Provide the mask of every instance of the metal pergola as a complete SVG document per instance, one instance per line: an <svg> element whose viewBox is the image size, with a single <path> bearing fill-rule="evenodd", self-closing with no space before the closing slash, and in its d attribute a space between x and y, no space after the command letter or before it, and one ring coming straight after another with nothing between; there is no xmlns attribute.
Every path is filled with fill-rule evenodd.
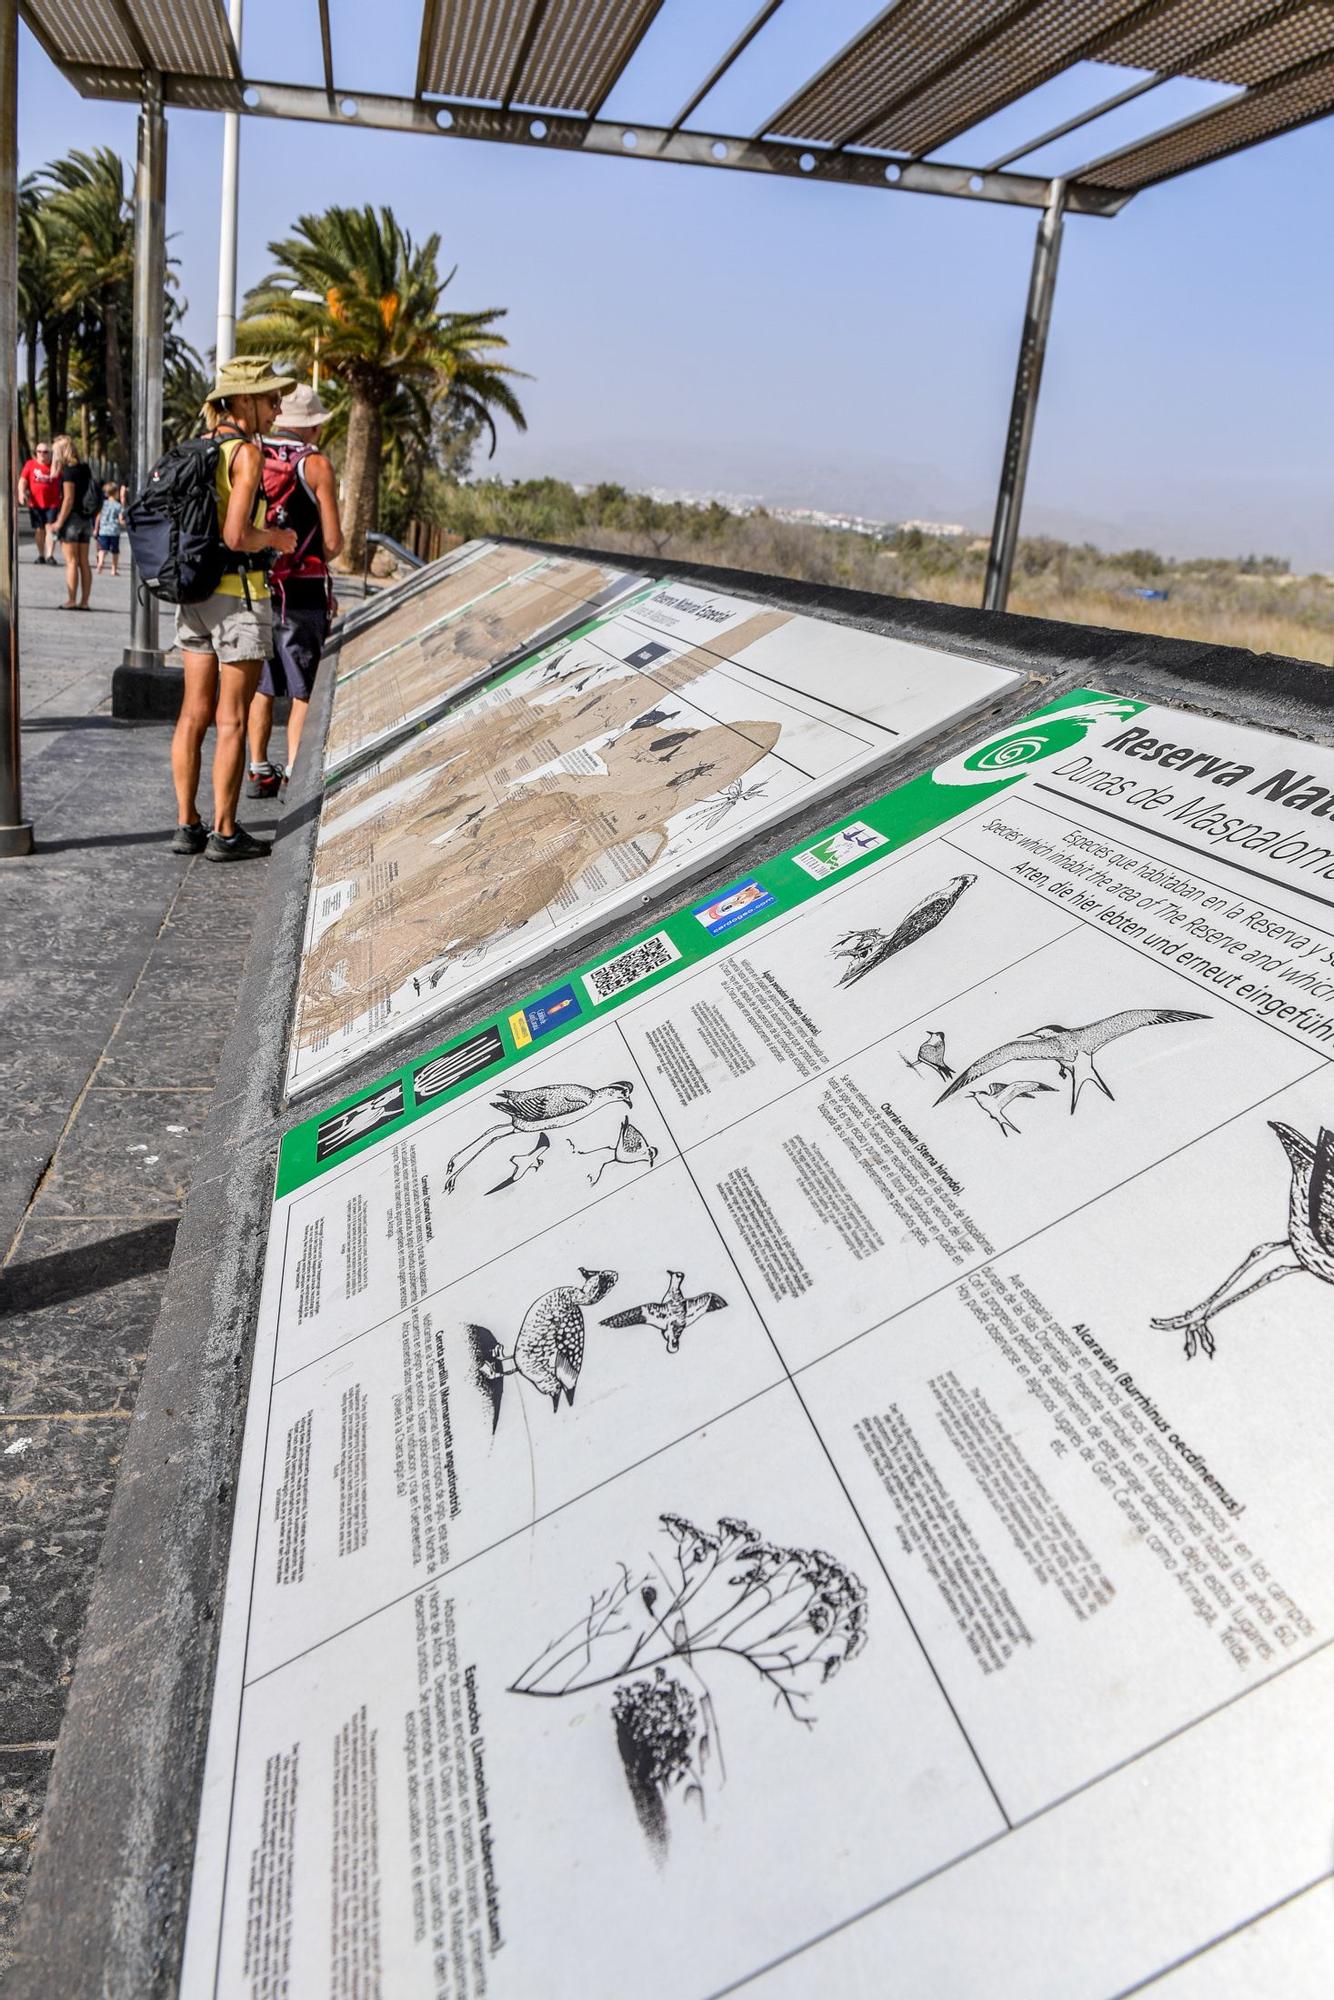
<svg viewBox="0 0 1334 2000"><path fill-rule="evenodd" d="M161 450L167 107L349 126L826 181L891 193L919 193L1036 209L1038 228L986 577L983 607L1001 612L1007 600L1065 216L1113 217L1140 191L1334 112L1334 0L895 0L749 134L719 133L698 124L712 90L767 29L784 0L766 0L666 125L630 124L605 116L607 101L663 7L663 0L401 0L422 10L416 77L402 95L364 93L338 75L328 0L308 0L318 11L323 77L319 87L246 77L238 51L240 2L176 0L0 0L0 448L9 471L0 492L0 698L0 855L30 851L19 790L16 559L16 147L17 23L20 16L48 55L82 95L139 104L134 312L133 477L137 486ZM1018 162L1178 77L1231 87L1231 97L1056 178L1016 170ZM1081 63L1107 66L1108 95L996 159L965 167L935 157L985 121ZM156 605L136 598L129 661L159 661Z"/></svg>

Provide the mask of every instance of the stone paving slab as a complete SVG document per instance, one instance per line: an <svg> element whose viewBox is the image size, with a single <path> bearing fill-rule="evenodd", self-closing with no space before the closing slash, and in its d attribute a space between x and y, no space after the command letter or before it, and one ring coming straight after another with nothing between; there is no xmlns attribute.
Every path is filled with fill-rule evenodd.
<svg viewBox="0 0 1334 2000"><path fill-rule="evenodd" d="M196 1175L197 1152L268 863L222 868L167 851L175 820L167 725L122 723L109 715L111 679L128 634L128 579L94 581L94 616L60 615L63 576L25 561L20 572L25 812L35 821L36 854L0 868L0 1357L0 1969L7 1958L116 1476L170 1260L183 1196ZM251 804L242 816L258 834L273 832L275 808Z"/></svg>

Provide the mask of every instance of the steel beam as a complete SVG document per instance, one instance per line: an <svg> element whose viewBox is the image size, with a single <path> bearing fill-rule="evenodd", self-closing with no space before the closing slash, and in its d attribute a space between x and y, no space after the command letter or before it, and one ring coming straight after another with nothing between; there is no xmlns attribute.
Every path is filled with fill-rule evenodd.
<svg viewBox="0 0 1334 2000"><path fill-rule="evenodd" d="M1059 179L1052 181L1050 197L1038 229L985 582L982 609L992 611L1006 610L1017 541L1036 409L1047 342L1065 213L1065 184Z"/></svg>
<svg viewBox="0 0 1334 2000"><path fill-rule="evenodd" d="M340 97L331 108L322 87L248 81L239 86L229 79L167 76L164 86L166 104L196 109L241 111L244 115L525 146L537 151L559 151L681 164L859 186L888 192L919 193L1043 210L1052 183L1044 177L888 157L884 154L805 147L799 144L557 114L539 114L439 100L362 93ZM130 73L68 65L65 74L84 97L124 99L137 95L138 79ZM1114 216L1131 197L1131 192L1067 182L1066 211L1104 217Z"/></svg>
<svg viewBox="0 0 1334 2000"><path fill-rule="evenodd" d="M18 0L0 0L0 857L29 855L33 846L33 826L22 817L20 705L19 611L17 593L18 386L17 129Z"/></svg>
<svg viewBox="0 0 1334 2000"><path fill-rule="evenodd" d="M162 449L166 258L165 206L167 133L161 78L154 72L143 76L135 185L132 396L133 400L133 491L141 491ZM131 642L123 658L127 666L161 666L157 601L142 588L132 566Z"/></svg>

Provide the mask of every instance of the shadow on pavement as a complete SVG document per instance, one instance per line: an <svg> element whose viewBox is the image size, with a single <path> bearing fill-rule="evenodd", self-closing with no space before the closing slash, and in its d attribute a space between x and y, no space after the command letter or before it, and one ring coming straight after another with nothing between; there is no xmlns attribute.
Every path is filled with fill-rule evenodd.
<svg viewBox="0 0 1334 2000"><path fill-rule="evenodd" d="M121 1282L165 1269L170 1261L179 1219L171 1217L74 1249L11 1264L0 1275L0 1311L7 1313L27 1312L57 1304L107 1288L108 1282Z"/></svg>

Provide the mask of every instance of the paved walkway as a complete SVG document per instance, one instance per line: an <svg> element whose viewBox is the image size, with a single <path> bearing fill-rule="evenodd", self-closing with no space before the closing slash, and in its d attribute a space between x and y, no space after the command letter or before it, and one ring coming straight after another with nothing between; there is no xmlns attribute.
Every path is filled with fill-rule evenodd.
<svg viewBox="0 0 1334 2000"><path fill-rule="evenodd" d="M166 725L116 722L110 715L111 676L128 634L127 578L96 580L90 614L61 614L62 573L33 564L26 544L20 574L25 814L35 822L37 855L0 864L0 1568L0 1969L14 1924L120 1455L236 992L265 864L221 868L166 851L174 822ZM242 811L256 832L272 832L273 809Z"/></svg>

